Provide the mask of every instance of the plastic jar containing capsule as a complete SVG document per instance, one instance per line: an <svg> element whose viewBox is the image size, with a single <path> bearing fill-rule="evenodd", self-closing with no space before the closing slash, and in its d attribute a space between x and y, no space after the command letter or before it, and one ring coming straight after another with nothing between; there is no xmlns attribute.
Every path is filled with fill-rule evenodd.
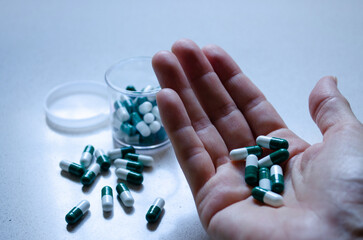
<svg viewBox="0 0 363 240"><path fill-rule="evenodd" d="M113 132L113 137L116 143L123 145L131 145L138 149L152 149L160 147L170 143L161 121L158 107L156 101L156 95L160 88L159 84L152 67L151 61L151 57L135 57L123 60L110 67L106 72L105 76L105 80L108 86L108 90L111 112L111 120Z"/></svg>

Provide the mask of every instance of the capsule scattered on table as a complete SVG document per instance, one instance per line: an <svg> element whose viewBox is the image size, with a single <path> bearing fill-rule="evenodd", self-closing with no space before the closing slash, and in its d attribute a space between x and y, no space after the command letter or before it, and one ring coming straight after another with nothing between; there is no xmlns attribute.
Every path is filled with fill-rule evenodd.
<svg viewBox="0 0 363 240"><path fill-rule="evenodd" d="M250 185L253 186L254 186L257 184L258 180L258 159L256 155L248 155L246 159L245 176L245 182Z"/></svg>
<svg viewBox="0 0 363 240"><path fill-rule="evenodd" d="M156 198L156 199L152 205L147 212L146 216L146 220L150 223L153 223L157 221L160 216L161 213L164 207L165 203L164 199L159 197L160 198Z"/></svg>
<svg viewBox="0 0 363 240"><path fill-rule="evenodd" d="M93 183L100 171L100 167L99 165L95 163L96 164L91 165L89 169L85 172L81 178L81 183L86 186L91 185Z"/></svg>
<svg viewBox="0 0 363 240"><path fill-rule="evenodd" d="M108 186L104 186L101 190L101 199L103 211L107 212L112 211L113 207L113 195L112 188Z"/></svg>
<svg viewBox="0 0 363 240"><path fill-rule="evenodd" d="M267 190L271 190L270 172L267 167L261 167L259 170L259 187L260 187Z"/></svg>
<svg viewBox="0 0 363 240"><path fill-rule="evenodd" d="M124 158L127 153L134 153L136 152L134 147L132 146L126 146L128 147L124 147L115 149L108 151L108 157L112 160L114 160L120 158Z"/></svg>
<svg viewBox="0 0 363 240"><path fill-rule="evenodd" d="M116 171L116 176L121 179L131 183L139 185L143 182L143 178L142 174L138 173L122 168L117 168Z"/></svg>
<svg viewBox="0 0 363 240"><path fill-rule="evenodd" d="M83 175L85 170L84 169L80 164L75 163L64 160L63 160L61 161L60 161L59 165L61 169L67 172L77 176L81 176Z"/></svg>
<svg viewBox="0 0 363 240"><path fill-rule="evenodd" d="M262 148L259 146L248 146L250 147L245 147L231 150L230 152L230 156L231 160L236 161L237 161L241 160L246 159L247 156L251 154L258 156L261 156L262 152Z"/></svg>
<svg viewBox="0 0 363 240"><path fill-rule="evenodd" d="M271 191L278 193L282 193L284 189L284 181L283 172L281 166L277 165L273 165L270 169Z"/></svg>
<svg viewBox="0 0 363 240"><path fill-rule="evenodd" d="M283 197L280 195L271 191L269 191L260 187L254 187L252 190L252 196L257 200L263 203L265 203L271 206L275 207L279 207L283 205Z"/></svg>
<svg viewBox="0 0 363 240"><path fill-rule="evenodd" d="M143 164L140 162L127 160L125 159L116 159L114 162L114 166L117 168L124 168L135 172L142 173L144 168Z"/></svg>
<svg viewBox="0 0 363 240"><path fill-rule="evenodd" d="M102 170L108 170L110 168L111 164L111 163L108 157L104 152L102 149L97 149L95 152L96 161L100 166Z"/></svg>
<svg viewBox="0 0 363 240"><path fill-rule="evenodd" d="M84 150L81 156L80 162L82 166L86 167L85 168L89 167L92 161L95 148L91 145L87 145Z"/></svg>
<svg viewBox="0 0 363 240"><path fill-rule="evenodd" d="M262 136L258 136L256 140L256 142L259 146L270 149L274 150L283 149L288 149L288 147L289 145L287 140L279 138L274 137Z"/></svg>
<svg viewBox="0 0 363 240"><path fill-rule="evenodd" d="M69 224L73 224L80 220L88 210L90 207L90 203L86 200L82 200L82 201L78 203L75 207L71 209L65 217L66 222Z"/></svg>
<svg viewBox="0 0 363 240"><path fill-rule="evenodd" d="M134 199L131 194L131 193L128 188L126 184L122 183L118 183L120 184L117 184L116 189L117 192L119 197L124 205L127 207L132 207L134 203Z"/></svg>
<svg viewBox="0 0 363 240"><path fill-rule="evenodd" d="M258 162L259 167L270 167L275 164L278 164L283 162L289 158L289 152L285 149L280 149L261 159Z"/></svg>
<svg viewBox="0 0 363 240"><path fill-rule="evenodd" d="M139 154L133 153L127 153L124 158L127 159L134 161L138 161L142 163L144 166L149 167L153 166L154 162L154 161L153 157L146 155Z"/></svg>

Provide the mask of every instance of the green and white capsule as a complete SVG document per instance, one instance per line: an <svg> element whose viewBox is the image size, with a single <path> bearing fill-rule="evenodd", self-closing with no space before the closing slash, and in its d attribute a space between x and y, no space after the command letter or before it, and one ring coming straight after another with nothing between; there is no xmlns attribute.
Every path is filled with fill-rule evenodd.
<svg viewBox="0 0 363 240"><path fill-rule="evenodd" d="M127 207L132 207L134 203L134 199L131 194L131 193L128 188L126 184L122 183L118 183L120 184L117 184L116 189L117 192L119 197L124 205Z"/></svg>
<svg viewBox="0 0 363 240"><path fill-rule="evenodd" d="M133 161L122 159L116 159L114 162L114 166L117 168L122 168L130 170L135 172L142 173L144 167L142 163L137 161Z"/></svg>
<svg viewBox="0 0 363 240"><path fill-rule="evenodd" d="M281 166L277 165L273 165L270 169L271 191L278 193L282 193L284 189L284 181L283 172Z"/></svg>
<svg viewBox="0 0 363 240"><path fill-rule="evenodd" d="M117 169L116 170L116 176L121 179L134 184L140 185L143 181L143 175L139 173L134 172L123 168L119 168Z"/></svg>
<svg viewBox="0 0 363 240"><path fill-rule="evenodd" d="M114 160L120 158L124 158L127 153L135 153L136 151L134 147L132 146L126 146L128 147L124 147L115 149L108 151L108 155L109 159Z"/></svg>
<svg viewBox="0 0 363 240"><path fill-rule="evenodd" d="M147 101L144 102L138 106L138 110L140 114L145 115L147 113L151 112L151 111L153 107L151 102Z"/></svg>
<svg viewBox="0 0 363 240"><path fill-rule="evenodd" d="M132 124L128 123L122 123L120 127L120 130L127 134L129 136L134 136L137 132L137 130Z"/></svg>
<svg viewBox="0 0 363 240"><path fill-rule="evenodd" d="M88 168L91 163L93 158L94 150L95 150L93 146L91 145L87 145L84 150L81 156L80 162L83 167Z"/></svg>
<svg viewBox="0 0 363 240"><path fill-rule="evenodd" d="M262 152L262 148L259 146L248 146L250 147L246 147L235 149L234 149L230 152L230 156L231 160L236 161L237 161L241 160L246 159L247 156L251 154L258 156L261 156Z"/></svg>
<svg viewBox="0 0 363 240"><path fill-rule="evenodd" d="M131 122L143 137L148 137L151 133L151 131L148 125L142 120L140 116L137 112L133 112L132 114L131 112Z"/></svg>
<svg viewBox="0 0 363 240"><path fill-rule="evenodd" d="M164 199L162 198L156 198L156 199L152 205L147 212L146 216L146 220L150 223L155 223L158 219L164 207L165 203Z"/></svg>
<svg viewBox="0 0 363 240"><path fill-rule="evenodd" d="M130 160L134 161L138 161L142 163L144 166L148 167L152 167L154 163L154 161L153 157L147 155L143 155L134 153L127 153L124 158Z"/></svg>
<svg viewBox="0 0 363 240"><path fill-rule="evenodd" d="M113 207L113 195L112 188L108 186L104 186L101 190L101 199L103 211L107 212L112 211Z"/></svg>
<svg viewBox="0 0 363 240"><path fill-rule="evenodd" d="M123 122L128 121L130 119L130 115L128 111L120 101L116 101L114 104L115 112L115 116L116 114L117 118Z"/></svg>
<svg viewBox="0 0 363 240"><path fill-rule="evenodd" d="M283 205L283 197L280 195L271 191L269 191L260 187L254 187L252 190L252 197L259 201L274 207L279 207Z"/></svg>
<svg viewBox="0 0 363 240"><path fill-rule="evenodd" d="M93 183L100 171L100 166L97 164L93 164L85 173L81 178L81 183L86 186L91 185Z"/></svg>
<svg viewBox="0 0 363 240"><path fill-rule="evenodd" d="M84 169L82 166L76 163L71 162L64 160L62 160L59 164L60 168L65 171L72 174L77 176L81 176L83 175L85 170Z"/></svg>
<svg viewBox="0 0 363 240"><path fill-rule="evenodd" d="M135 106L131 99L127 96L125 95L121 95L120 98L122 104L127 110L129 114L130 114L136 110Z"/></svg>
<svg viewBox="0 0 363 240"><path fill-rule="evenodd" d="M263 167L259 169L259 187L260 187L267 190L271 190L271 189L270 172L268 168L264 167Z"/></svg>
<svg viewBox="0 0 363 240"><path fill-rule="evenodd" d="M246 159L245 176L245 182L249 185L254 186L257 184L258 180L258 159L256 155L248 155Z"/></svg>
<svg viewBox="0 0 363 240"><path fill-rule="evenodd" d="M154 134L158 132L161 128L161 125L159 121L154 121L150 123L149 127L151 131L152 134Z"/></svg>
<svg viewBox="0 0 363 240"><path fill-rule="evenodd" d="M155 116L151 113L149 112L147 113L143 116L143 118L144 122L148 124L150 124L155 120Z"/></svg>
<svg viewBox="0 0 363 240"><path fill-rule="evenodd" d="M69 224L73 224L80 220L88 210L90 207L90 203L86 200L82 200L82 201L78 203L75 207L71 209L65 217L66 222Z"/></svg>
<svg viewBox="0 0 363 240"><path fill-rule="evenodd" d="M136 91L136 90L135 86L131 85L128 85L128 87L127 85L125 89L129 91Z"/></svg>
<svg viewBox="0 0 363 240"><path fill-rule="evenodd" d="M283 149L288 149L288 147L289 145L287 140L279 138L273 137L263 136L259 136L258 138L257 136L256 142L259 146L270 149L274 150Z"/></svg>
<svg viewBox="0 0 363 240"><path fill-rule="evenodd" d="M108 157L102 149L97 149L95 152L96 162L100 165L101 169L106 171L107 170L110 168L111 164L111 163Z"/></svg>
<svg viewBox="0 0 363 240"><path fill-rule="evenodd" d="M289 158L289 152L285 149L280 149L263 158L258 161L259 167L271 167L272 165L281 163L285 161Z"/></svg>
<svg viewBox="0 0 363 240"><path fill-rule="evenodd" d="M152 114L154 114L155 118L159 121L161 121L159 110L158 106L154 106L152 110Z"/></svg>

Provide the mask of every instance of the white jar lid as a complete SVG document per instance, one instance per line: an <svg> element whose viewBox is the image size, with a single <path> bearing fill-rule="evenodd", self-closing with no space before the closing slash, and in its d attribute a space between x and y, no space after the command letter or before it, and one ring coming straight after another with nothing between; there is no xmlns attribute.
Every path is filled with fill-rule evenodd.
<svg viewBox="0 0 363 240"><path fill-rule="evenodd" d="M74 82L69 82L58 86L52 89L47 95L45 101L45 107L44 105L48 125L57 130L71 132L81 132L93 130L102 126L105 126L109 119L109 106L106 85L99 82L89 81L78 81Z"/></svg>

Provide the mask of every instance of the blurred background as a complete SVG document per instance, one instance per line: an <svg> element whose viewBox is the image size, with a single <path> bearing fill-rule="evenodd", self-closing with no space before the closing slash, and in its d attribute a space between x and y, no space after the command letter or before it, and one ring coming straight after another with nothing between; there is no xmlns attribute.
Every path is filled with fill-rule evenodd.
<svg viewBox="0 0 363 240"><path fill-rule="evenodd" d="M143 187L133 189L134 199L140 203L132 210L125 210L114 197L114 214L110 218L103 215L100 202L100 190L104 184L114 184L116 180L113 171L100 177L95 186L86 190L76 181L61 173L58 164L61 159L78 160L85 145L92 144L107 151L113 147L110 127L106 127L87 133L73 134L56 131L47 125L43 108L45 95L54 87L65 82L84 80L104 82L104 72L113 64L121 59L137 56L151 56L160 50L169 50L173 42L181 38L190 38L202 47L207 44L217 44L227 51L273 104L291 129L311 144L322 141L321 134L311 119L308 108L308 97L316 82L325 75L335 75L338 79L338 87L346 97L359 120L363 119L362 97L363 79L363 28L362 1L256 1L194 1L190 0L178 1L114 1L70 1L40 0L26 1L14 0L10 1L0 0L0 109L2 113L0 124L0 189L3 195L0 205L0 239L198 239L208 239L199 221L192 197L184 177L178 165L171 147L154 154L156 165L146 173ZM80 224L71 228L64 221L65 214L83 198L91 200L91 211ZM147 226L144 216L149 206L158 195L163 195L166 201L164 216L156 226Z"/></svg>

